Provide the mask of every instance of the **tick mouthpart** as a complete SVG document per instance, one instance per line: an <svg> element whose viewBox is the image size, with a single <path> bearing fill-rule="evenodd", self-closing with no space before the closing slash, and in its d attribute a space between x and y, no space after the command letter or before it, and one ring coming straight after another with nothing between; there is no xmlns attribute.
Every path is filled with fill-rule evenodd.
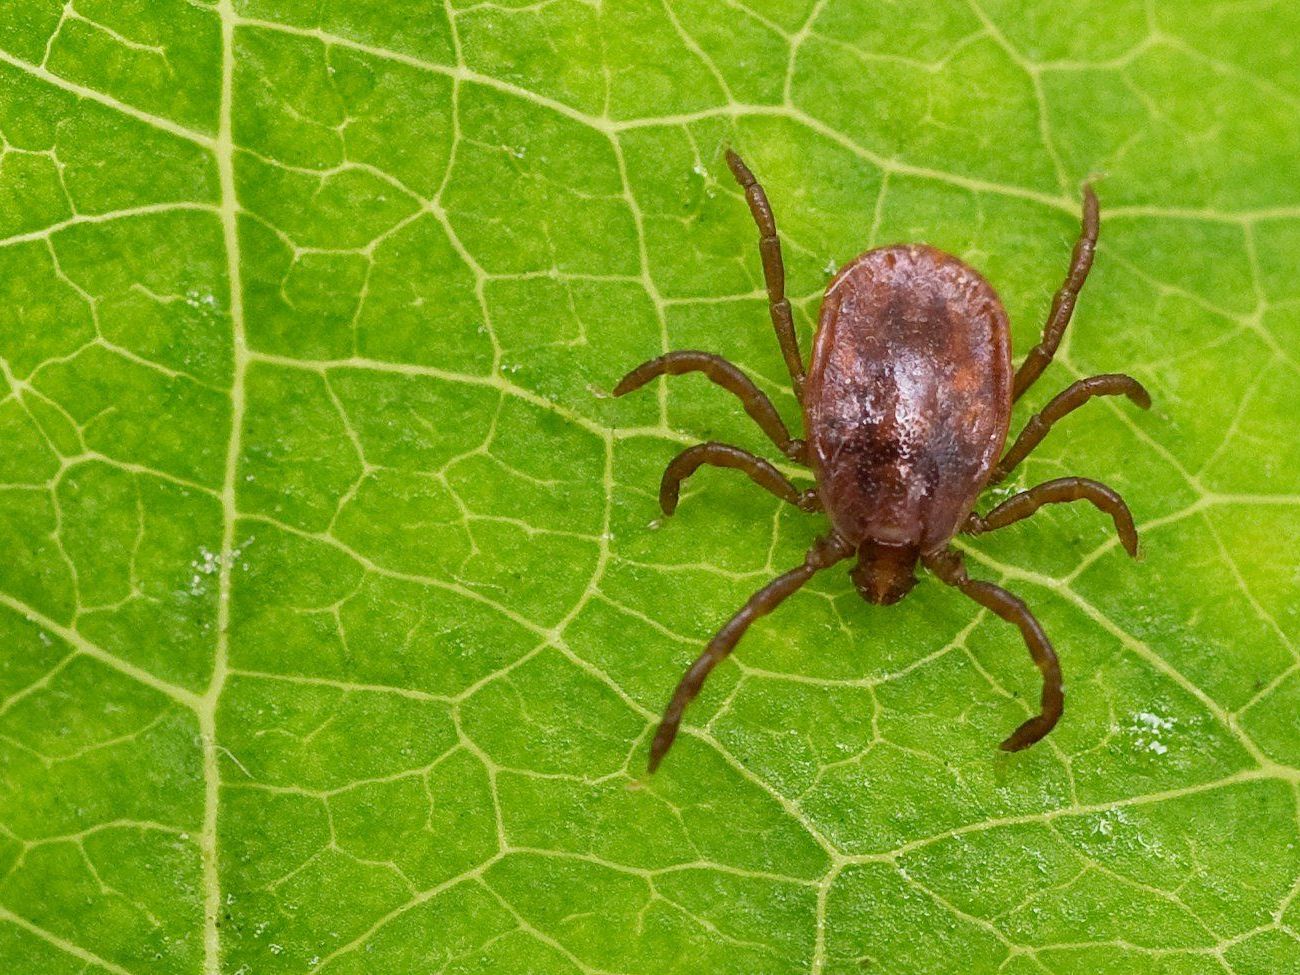
<svg viewBox="0 0 1300 975"><path fill-rule="evenodd" d="M867 602L877 605L890 605L899 601L911 590L917 581L914 572L918 559L918 550L909 546L899 546L867 541L859 547L857 563L849 574L859 593Z"/></svg>

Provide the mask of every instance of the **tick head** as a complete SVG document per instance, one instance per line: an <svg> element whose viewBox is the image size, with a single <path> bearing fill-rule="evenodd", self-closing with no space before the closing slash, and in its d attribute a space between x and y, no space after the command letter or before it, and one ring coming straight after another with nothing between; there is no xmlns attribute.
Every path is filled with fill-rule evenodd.
<svg viewBox="0 0 1300 975"><path fill-rule="evenodd" d="M890 545L866 540L859 548L857 563L849 574L861 596L870 603L878 605L888 605L900 601L916 583L914 572L918 557L917 549L909 546Z"/></svg>

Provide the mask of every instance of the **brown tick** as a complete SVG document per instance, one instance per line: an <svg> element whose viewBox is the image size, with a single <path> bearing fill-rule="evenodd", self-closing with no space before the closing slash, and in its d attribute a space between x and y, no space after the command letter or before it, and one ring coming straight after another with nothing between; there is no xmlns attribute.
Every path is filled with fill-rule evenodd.
<svg viewBox="0 0 1300 975"><path fill-rule="evenodd" d="M1005 751L1021 750L1044 738L1062 715L1064 694L1059 661L1043 629L1024 603L1002 587L968 578L961 553L949 547L955 533L978 534L1016 523L1046 504L1086 500L1111 516L1125 550L1136 556L1138 539L1130 512L1119 494L1099 482L1079 477L1058 478L1016 494L981 517L972 510L981 491L1001 480L1043 440L1053 424L1094 396L1123 394L1143 409L1151 405L1147 390L1126 374L1100 375L1077 381L1049 402L1003 454L1013 403L1039 378L1060 343L1092 263L1100 224L1098 202L1091 186L1085 186L1082 226L1065 282L1054 296L1042 340L1013 373L1007 315L994 290L979 273L949 254L918 244L885 246L866 252L841 269L826 289L807 373L798 348L774 218L764 191L740 157L728 150L726 157L760 231L760 249L773 324L804 418L807 440L794 439L770 400L734 365L715 354L676 350L635 367L613 391L619 397L659 376L699 372L737 396L748 413L791 461L811 467L817 487L801 491L770 463L738 447L710 441L688 448L671 460L661 480L660 503L665 515L674 513L682 481L704 464L741 470L760 486L804 511L824 511L832 525L827 535L813 543L802 564L765 585L721 628L681 680L658 727L649 755L649 771L656 769L676 737L683 714L716 664L727 657L753 621L770 612L821 570L856 555L850 577L863 598L874 604L894 604L913 587L918 561L944 582L1018 627L1043 680L1040 710L1000 744Z"/></svg>

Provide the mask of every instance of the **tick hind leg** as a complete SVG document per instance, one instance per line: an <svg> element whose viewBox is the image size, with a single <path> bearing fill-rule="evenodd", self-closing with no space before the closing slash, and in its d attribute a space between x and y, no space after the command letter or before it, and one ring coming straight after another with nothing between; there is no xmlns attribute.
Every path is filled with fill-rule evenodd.
<svg viewBox="0 0 1300 975"><path fill-rule="evenodd" d="M1130 556L1136 557L1138 549L1138 537L1131 513L1119 493L1099 482L1081 477L1064 477L1043 483L1011 497L984 516L972 513L963 527L965 533L977 535L998 529L1029 517L1044 505L1085 500L1112 517L1121 542Z"/></svg>
<svg viewBox="0 0 1300 975"><path fill-rule="evenodd" d="M1004 751L1019 751L1041 740L1057 723L1063 711L1064 691L1059 661L1045 632L1022 600L995 584L969 579L961 554L950 549L926 556L923 562L941 581L959 590L977 603L1019 628L1032 659L1042 676L1043 684L1040 701L1040 713L1024 722L999 745Z"/></svg>
<svg viewBox="0 0 1300 975"><path fill-rule="evenodd" d="M1149 394L1137 380L1122 374L1104 374L1077 381L1050 401L1044 409L1029 420L1012 446L1000 460L990 475L989 485L1000 483L1044 439L1054 424L1096 396L1124 395L1142 409L1149 409L1151 402Z"/></svg>
<svg viewBox="0 0 1300 975"><path fill-rule="evenodd" d="M675 740L686 708L697 695L713 668L728 656L751 624L757 619L773 611L779 604L809 581L815 573L848 557L854 549L833 534L816 542L808 552L802 565L778 577L751 596L743 608L719 630L680 681L658 727L650 749L648 771L653 774Z"/></svg>
<svg viewBox="0 0 1300 975"><path fill-rule="evenodd" d="M638 365L623 377L614 388L613 396L622 396L639 388L658 376L699 372L737 397L747 413L787 457L804 463L804 441L793 437L771 401L738 367L718 355L701 351L683 350L668 353Z"/></svg>
<svg viewBox="0 0 1300 975"><path fill-rule="evenodd" d="M1092 266L1099 229L1099 203L1090 184L1084 186L1084 204L1081 232L1073 251L1069 271L1064 283L1054 296L1042 340L1032 349L1015 374L1013 388L1013 401L1019 398L1041 374L1051 360L1071 319L1077 299Z"/></svg>
<svg viewBox="0 0 1300 975"><path fill-rule="evenodd" d="M729 148L726 152L726 161L734 176L744 191L751 213L760 233L760 250L772 322L791 378L795 395L801 402L806 373L799 349L790 304L785 293L785 276L782 253L773 213L764 190L742 159Z"/></svg>
<svg viewBox="0 0 1300 975"><path fill-rule="evenodd" d="M741 470L754 482L779 498L805 511L819 511L820 504L815 490L800 490L769 462L738 447L715 442L707 442L690 447L680 453L670 462L663 475L659 496L661 508L666 516L675 512L679 500L681 483L703 465Z"/></svg>

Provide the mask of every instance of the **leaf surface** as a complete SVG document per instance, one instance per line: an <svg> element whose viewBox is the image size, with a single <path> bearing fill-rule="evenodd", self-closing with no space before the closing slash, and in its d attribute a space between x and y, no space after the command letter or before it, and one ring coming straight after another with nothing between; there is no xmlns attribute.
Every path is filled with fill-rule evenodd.
<svg viewBox="0 0 1300 975"><path fill-rule="evenodd" d="M28 973L860 973L1280 972L1300 967L1300 556L1300 278L1300 85L1294 4L943 1L362 3L21 0L0 12L0 542L0 969ZM928 577L898 607L865 606L840 570L825 574L753 629L709 683L659 775L641 777L651 731L681 671L750 592L798 561L825 521L785 507L733 473L702 470L670 520L656 510L659 472L683 445L714 438L776 456L736 403L698 377L672 379L616 401L607 392L626 368L672 347L716 350L742 366L794 424L799 416L767 318L753 224L720 156L727 144L743 152L773 199L805 350L828 275L870 245L926 240L981 268L1006 301L1019 355L1033 346L1077 232L1080 182L1097 174L1104 228L1095 269L1056 362L1015 412L1014 429L1074 378L1127 370L1152 390L1154 409L1100 400L1062 423L985 509L1017 488L1071 473L1102 479L1124 493L1142 531L1144 558L1128 561L1106 520L1086 505L1061 506L964 547L973 573L1011 587L1035 609L1059 649L1068 681L1066 718L1042 745L1009 757L994 746L1035 708L1038 680L1014 630Z"/></svg>

